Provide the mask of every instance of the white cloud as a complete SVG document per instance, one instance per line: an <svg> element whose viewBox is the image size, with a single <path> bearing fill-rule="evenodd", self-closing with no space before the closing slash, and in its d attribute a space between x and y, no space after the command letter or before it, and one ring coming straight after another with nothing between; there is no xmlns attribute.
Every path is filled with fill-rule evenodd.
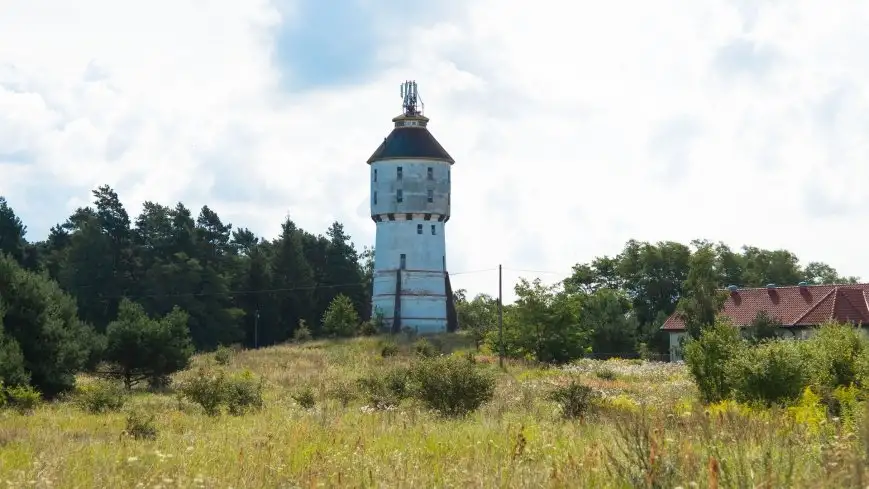
<svg viewBox="0 0 869 489"><path fill-rule="evenodd" d="M619 251L627 239L684 241L697 237L789 249L805 260L824 260L845 273L869 277L869 255L856 243L869 218L860 212L869 202L863 183L869 180L867 90L869 64L860 50L866 43L869 6L851 2L827 9L816 1L749 1L581 2L482 0L463 2L450 20L408 27L405 43L383 46L377 57L394 65L364 84L304 93L282 92L271 46L283 13L265 1L185 0L145 2L11 0L0 9L0 154L24 154L32 163L0 164L0 190L36 232L42 232L90 199L89 189L106 182L115 187L134 214L144 200L211 206L228 220L273 237L287 212L305 229L320 232L335 218L345 223L359 246L373 243L374 224L368 218L367 158L390 129L390 120L399 110L397 83L408 78L418 79L434 134L454 157L453 216L448 226L449 267L454 271L507 267L568 272L570 264ZM454 286L496 294L497 276L491 273L455 275ZM504 272L507 296L517 273ZM39 203L49 197L55 208Z"/></svg>

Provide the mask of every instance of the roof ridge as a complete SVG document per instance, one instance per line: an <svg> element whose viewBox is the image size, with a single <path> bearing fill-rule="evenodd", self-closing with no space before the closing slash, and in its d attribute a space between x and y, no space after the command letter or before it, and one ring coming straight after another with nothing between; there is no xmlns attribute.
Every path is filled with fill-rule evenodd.
<svg viewBox="0 0 869 489"><path fill-rule="evenodd" d="M847 295L843 293L842 295L844 299L851 307L854 311L860 315L860 323L867 319L862 310L859 309L850 299ZM865 299L865 290L863 295ZM835 312L835 306L834 309Z"/></svg>
<svg viewBox="0 0 869 489"><path fill-rule="evenodd" d="M832 292L834 293L833 302L829 319L827 320L832 321L833 321L835 317L837 302L838 304L839 292L839 288L835 286Z"/></svg>
<svg viewBox="0 0 869 489"><path fill-rule="evenodd" d="M802 320L812 312L818 308L820 304L836 291L835 287L822 297L814 304L802 315L793 321L792 325L796 325L800 324L801 319Z"/></svg>
<svg viewBox="0 0 869 489"><path fill-rule="evenodd" d="M862 289L862 295L864 299L865 304L868 312L869 310L869 296L867 296L867 293L868 291L864 289L863 291Z"/></svg>
<svg viewBox="0 0 869 489"><path fill-rule="evenodd" d="M804 287L809 288L832 287L852 287L864 289L869 287L869 282L860 282L862 283L846 284L808 284L804 286L796 285L775 286L774 289L787 289L802 288ZM763 290L767 290L767 286L751 287L738 287L736 291ZM728 290L726 286L718 289L719 290Z"/></svg>

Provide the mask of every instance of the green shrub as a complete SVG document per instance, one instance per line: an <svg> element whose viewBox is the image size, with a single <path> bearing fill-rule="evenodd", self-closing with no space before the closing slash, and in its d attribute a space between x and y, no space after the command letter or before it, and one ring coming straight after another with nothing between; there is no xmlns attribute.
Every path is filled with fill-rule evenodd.
<svg viewBox="0 0 869 489"><path fill-rule="evenodd" d="M414 382L414 395L430 409L435 410L445 416L462 416L475 410L493 397L495 385L495 379L493 375L463 358L442 356L422 360L413 367L411 377Z"/></svg>
<svg viewBox="0 0 869 489"><path fill-rule="evenodd" d="M727 398L732 394L733 385L728 368L729 363L739 356L745 349L745 344L737 328L731 325L728 321L719 319L711 326L702 330L699 338L687 340L684 346L684 354L685 362L700 392L701 399L705 402L717 402Z"/></svg>
<svg viewBox="0 0 869 489"><path fill-rule="evenodd" d="M557 402L564 417L569 419L582 418L589 412L594 402L599 396L593 389L574 380L567 385L556 388L547 395L550 400Z"/></svg>
<svg viewBox="0 0 869 489"><path fill-rule="evenodd" d="M304 319L300 319L297 327L294 332L293 337L294 341L298 343L309 341L313 338L312 333L310 329L307 325Z"/></svg>
<svg viewBox="0 0 869 489"><path fill-rule="evenodd" d="M359 334L363 336L374 336L380 333L380 329L378 325L372 319L367 321L362 322L359 327Z"/></svg>
<svg viewBox="0 0 869 489"><path fill-rule="evenodd" d="M146 415L136 411L128 413L126 420L126 426L124 433L136 439L146 439L151 440L156 439L158 432L155 423L155 414Z"/></svg>
<svg viewBox="0 0 869 489"><path fill-rule="evenodd" d="M399 353L399 348L397 344L393 342L389 341L390 342L384 342L381 347L381 356L384 358L395 356Z"/></svg>
<svg viewBox="0 0 869 489"><path fill-rule="evenodd" d="M854 384L859 384L863 377L863 365L869 355L869 339L856 328L847 324L827 323L816 329L816 334L804 343L811 363L812 382L823 395L827 395L840 386L845 387ZM861 385L866 389L869 385Z"/></svg>
<svg viewBox="0 0 869 489"><path fill-rule="evenodd" d="M240 375L229 377L222 371L211 373L204 369L199 369L196 376L189 379L180 386L181 396L201 406L206 414L213 416L220 414L222 406L226 406L230 414L240 415L250 410L261 408L263 404L262 389L262 380L256 381L250 372L245 372Z"/></svg>
<svg viewBox="0 0 869 489"><path fill-rule="evenodd" d="M231 362L233 354L232 350L226 346L220 345L217 349L214 354L214 359L217 364L222 365L227 365Z"/></svg>
<svg viewBox="0 0 869 489"><path fill-rule="evenodd" d="M233 415L240 415L249 411L262 408L263 404L262 392L263 388L262 378L258 382L248 370L241 374L224 379L224 397L229 413Z"/></svg>
<svg viewBox="0 0 869 489"><path fill-rule="evenodd" d="M304 409L310 409L314 407L316 403L316 399L313 390L310 386L305 386L298 392L291 397Z"/></svg>
<svg viewBox="0 0 869 489"><path fill-rule="evenodd" d="M331 396L335 399L345 408L356 398L357 394L356 386L348 382L342 382L337 385L334 388L331 392Z"/></svg>
<svg viewBox="0 0 869 489"><path fill-rule="evenodd" d="M617 377L616 373L612 369L606 368L602 368L595 371L595 376L603 380L611 381L616 379Z"/></svg>
<svg viewBox="0 0 869 489"><path fill-rule="evenodd" d="M42 396L40 392L31 386L21 385L4 389L7 405L15 409L21 413L28 413L38 406L42 401Z"/></svg>
<svg viewBox="0 0 869 489"><path fill-rule="evenodd" d="M106 381L100 381L82 386L77 389L74 395L74 404L86 411L93 414L98 414L107 412L120 410L126 402L128 397L126 390L118 383Z"/></svg>
<svg viewBox="0 0 869 489"><path fill-rule="evenodd" d="M745 348L739 356L730 362L730 375L737 399L746 402L757 401L769 405L787 403L798 399L809 382L808 366L800 344L794 341L766 339L756 347Z"/></svg>
<svg viewBox="0 0 869 489"><path fill-rule="evenodd" d="M414 350L417 355L424 358L430 358L435 356L439 354L440 352L438 348L432 342L425 338L421 338L414 343Z"/></svg>
<svg viewBox="0 0 869 489"><path fill-rule="evenodd" d="M394 367L381 372L373 373L357 380L357 384L361 392L367 397L367 401L370 406L380 409L396 406L410 395L410 370L403 367Z"/></svg>

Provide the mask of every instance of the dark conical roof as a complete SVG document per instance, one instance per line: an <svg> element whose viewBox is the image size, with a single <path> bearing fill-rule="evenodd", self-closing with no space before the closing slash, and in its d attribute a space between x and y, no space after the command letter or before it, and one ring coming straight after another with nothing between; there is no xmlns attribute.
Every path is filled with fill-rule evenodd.
<svg viewBox="0 0 869 489"><path fill-rule="evenodd" d="M393 119L396 126L367 161L370 164L376 161L392 159L417 158L430 159L454 163L453 159L427 129L428 118L420 115L402 115Z"/></svg>

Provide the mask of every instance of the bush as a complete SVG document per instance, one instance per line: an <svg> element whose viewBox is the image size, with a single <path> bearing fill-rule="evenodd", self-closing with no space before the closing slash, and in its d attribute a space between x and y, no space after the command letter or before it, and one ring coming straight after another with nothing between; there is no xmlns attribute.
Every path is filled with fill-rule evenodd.
<svg viewBox="0 0 869 489"><path fill-rule="evenodd" d="M837 387L846 387L853 384L860 384L864 376L864 363L869 355L869 339L853 326L846 324L828 323L821 326L817 331L815 335L804 343L811 363L812 377L812 382L819 390L822 396L827 396ZM866 389L869 385L861 385Z"/></svg>
<svg viewBox="0 0 869 489"><path fill-rule="evenodd" d="M190 378L181 385L180 390L182 396L202 407L206 414L212 416L220 414L222 406L226 406L230 414L240 415L252 409L259 409L263 406L262 389L262 381L257 382L249 371L237 376L229 377L222 371L212 374L204 369L200 369L195 377Z"/></svg>
<svg viewBox="0 0 869 489"><path fill-rule="evenodd" d="M5 395L7 404L21 413L27 413L31 411L42 402L42 395L33 387L24 385L20 385L9 388L5 388ZM0 395L4 394L1 390Z"/></svg>
<svg viewBox="0 0 869 489"><path fill-rule="evenodd" d="M356 390L356 386L351 383L345 382L340 382L331 392L333 398L335 399L345 408L349 405L351 401L355 399L357 394Z"/></svg>
<svg viewBox="0 0 869 489"><path fill-rule="evenodd" d="M559 387L550 392L548 396L549 399L558 403L560 407L563 416L569 419L582 418L588 413L592 406L594 401L599 397L593 389L573 380L568 385Z"/></svg>
<svg viewBox="0 0 869 489"><path fill-rule="evenodd" d="M744 402L758 401L767 405L787 403L798 399L809 382L809 373L801 345L795 341L766 339L759 346L744 349L741 355L732 361L730 374L737 399Z"/></svg>
<svg viewBox="0 0 869 489"><path fill-rule="evenodd" d="M78 388L74 398L74 402L77 406L86 411L93 414L97 414L119 410L123 407L127 400L127 394L121 385L113 382L103 381L92 383Z"/></svg>
<svg viewBox="0 0 869 489"><path fill-rule="evenodd" d="M616 379L617 375L612 369L606 368L602 368L595 371L595 376L599 378L599 379L611 381Z"/></svg>
<svg viewBox="0 0 869 489"><path fill-rule="evenodd" d="M381 347L381 356L384 358L391 357L397 355L399 351L399 348L397 344L393 342L384 342Z"/></svg>
<svg viewBox="0 0 869 489"><path fill-rule="evenodd" d="M367 401L370 406L379 409L383 409L395 406L410 395L410 370L402 367L395 367L385 371L371 374L357 380L357 384L361 392L367 397Z"/></svg>
<svg viewBox="0 0 869 489"><path fill-rule="evenodd" d="M746 347L737 328L731 325L728 321L720 319L711 326L702 330L699 338L688 340L684 346L684 354L685 362L700 392L701 399L705 402L717 402L727 398L732 394L733 386L728 369L728 364L736 358Z"/></svg>
<svg viewBox="0 0 869 489"><path fill-rule="evenodd" d="M156 439L158 432L155 423L155 415L145 415L139 412L130 412L126 419L126 426L124 433L136 439L146 439L151 440Z"/></svg>
<svg viewBox="0 0 869 489"><path fill-rule="evenodd" d="M256 381L248 370L240 375L235 376L225 379L224 388L224 392L225 400L229 413L233 415L240 415L249 411L262 408L263 404L262 390L263 386L262 379Z"/></svg>
<svg viewBox="0 0 869 489"><path fill-rule="evenodd" d="M415 384L415 394L429 409L433 409L446 416L462 416L477 409L493 397L495 385L495 377L463 358L442 356L422 360L411 370L411 377Z"/></svg>
<svg viewBox="0 0 869 489"><path fill-rule="evenodd" d="M436 356L441 352L439 350L432 342L425 338L421 338L414 343L414 350L417 355L424 358L430 358Z"/></svg>
<svg viewBox="0 0 869 489"><path fill-rule="evenodd" d="M346 337L353 336L359 324L359 318L357 313L350 298L343 294L338 294L331 302L324 314L322 320L324 332L328 335L334 337Z"/></svg>
<svg viewBox="0 0 869 489"><path fill-rule="evenodd" d="M293 337L294 341L298 343L309 341L313 338L312 333L310 329L307 325L304 319L300 319L297 327L294 332Z"/></svg>
<svg viewBox="0 0 869 489"><path fill-rule="evenodd" d="M360 325L359 330L360 335L365 336L374 336L380 333L380 329L373 319L365 321Z"/></svg>
<svg viewBox="0 0 869 489"><path fill-rule="evenodd" d="M215 362L220 365L227 365L231 362L233 354L232 350L226 346L220 345L215 352L214 355Z"/></svg>
<svg viewBox="0 0 869 489"><path fill-rule="evenodd" d="M291 397L304 409L310 409L315 406L316 402L315 394L310 386L305 386L298 392Z"/></svg>

